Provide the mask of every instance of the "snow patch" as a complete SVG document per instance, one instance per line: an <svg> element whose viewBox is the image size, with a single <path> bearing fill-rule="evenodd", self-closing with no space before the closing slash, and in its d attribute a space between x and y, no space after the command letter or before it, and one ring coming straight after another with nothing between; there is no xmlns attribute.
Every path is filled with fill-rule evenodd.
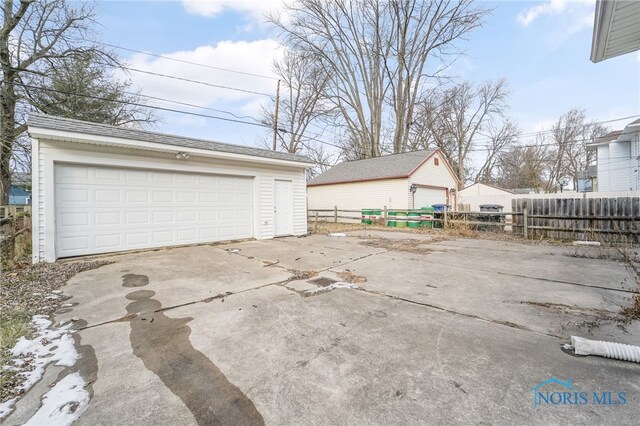
<svg viewBox="0 0 640 426"><path fill-rule="evenodd" d="M82 415L87 409L90 398L88 391L85 389L86 383L82 378L78 372L67 375L62 379L48 392L43 396L41 407L25 425L26 426L52 425L63 426L70 425Z"/></svg>
<svg viewBox="0 0 640 426"><path fill-rule="evenodd" d="M14 358L10 361L14 367L22 370L19 374L24 380L18 387L19 391L26 392L41 379L47 365L53 363L58 366L68 367L73 366L80 356L75 348L75 343L72 335L74 331L69 329L72 324L54 329L50 329L52 322L43 315L37 315L31 318L36 330L34 339L28 339L22 336L10 351ZM9 414L16 399L7 402L0 406L0 420Z"/></svg>
<svg viewBox="0 0 640 426"><path fill-rule="evenodd" d="M329 236L334 237L345 237L348 236L344 233L329 233Z"/></svg>
<svg viewBox="0 0 640 426"><path fill-rule="evenodd" d="M5 402L0 404L0 419L4 418L7 415L13 410L13 406L14 406L18 399L17 397L6 401Z"/></svg>
<svg viewBox="0 0 640 426"><path fill-rule="evenodd" d="M321 287L317 289L309 290L304 292L304 296L312 296L337 289L357 289L360 287L352 283L342 282L337 282L325 287Z"/></svg>

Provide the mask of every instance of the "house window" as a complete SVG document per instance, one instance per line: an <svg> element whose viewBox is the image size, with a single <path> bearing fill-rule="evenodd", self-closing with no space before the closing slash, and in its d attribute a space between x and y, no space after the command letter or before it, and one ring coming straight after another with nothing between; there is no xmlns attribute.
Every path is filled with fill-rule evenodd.
<svg viewBox="0 0 640 426"><path fill-rule="evenodd" d="M439 160L436 156L436 158L434 158L434 165L437 166L439 165Z"/></svg>

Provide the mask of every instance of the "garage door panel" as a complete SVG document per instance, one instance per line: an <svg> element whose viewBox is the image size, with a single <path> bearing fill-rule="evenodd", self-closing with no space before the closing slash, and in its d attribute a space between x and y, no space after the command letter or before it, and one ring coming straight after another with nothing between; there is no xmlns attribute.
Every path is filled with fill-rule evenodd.
<svg viewBox="0 0 640 426"><path fill-rule="evenodd" d="M87 213L63 212L61 212L59 216L60 219L58 224L61 228L79 226L88 226L90 222L90 215Z"/></svg>
<svg viewBox="0 0 640 426"><path fill-rule="evenodd" d="M93 193L94 195L94 201L96 204L105 203L119 203L122 201L121 196L121 191L116 189L95 189Z"/></svg>
<svg viewBox="0 0 640 426"><path fill-rule="evenodd" d="M125 234L125 244L133 246L146 246L149 242L149 238L148 232L133 232Z"/></svg>
<svg viewBox="0 0 640 426"><path fill-rule="evenodd" d="M96 183L107 184L115 184L119 183L120 179L120 171L113 169L102 169L94 169L94 175Z"/></svg>
<svg viewBox="0 0 640 426"><path fill-rule="evenodd" d="M100 211L96 211L93 216L94 218L94 224L97 226L109 226L120 225L122 224L121 217L121 212L115 211L110 211L104 212ZM87 213L88 217L90 215Z"/></svg>
<svg viewBox="0 0 640 426"><path fill-rule="evenodd" d="M74 251L80 251L85 250L89 248L89 236L61 236L58 241L62 250Z"/></svg>
<svg viewBox="0 0 640 426"><path fill-rule="evenodd" d="M76 182L81 183L86 182L89 178L89 167L85 166L80 166L74 165L72 166L66 167L63 169L57 169L55 174L56 182L68 183L72 183Z"/></svg>
<svg viewBox="0 0 640 426"><path fill-rule="evenodd" d="M212 175L165 172L56 164L55 168L57 257L64 257L143 248L218 241L227 239L248 238L253 237L252 178Z"/></svg>
<svg viewBox="0 0 640 426"><path fill-rule="evenodd" d="M149 213L145 211L130 211L125 213L125 218L124 225L148 225L150 222L149 217Z"/></svg>
<svg viewBox="0 0 640 426"><path fill-rule="evenodd" d="M99 249L111 249L116 250L121 244L121 235L116 235L111 234L107 235L95 235L95 247Z"/></svg>
<svg viewBox="0 0 640 426"><path fill-rule="evenodd" d="M165 224L172 223L174 222L174 218L173 211L154 211L150 214L152 214L152 224Z"/></svg>
<svg viewBox="0 0 640 426"><path fill-rule="evenodd" d="M59 200L65 203L89 203L89 191L85 188L81 188L67 187L62 190L59 195Z"/></svg>

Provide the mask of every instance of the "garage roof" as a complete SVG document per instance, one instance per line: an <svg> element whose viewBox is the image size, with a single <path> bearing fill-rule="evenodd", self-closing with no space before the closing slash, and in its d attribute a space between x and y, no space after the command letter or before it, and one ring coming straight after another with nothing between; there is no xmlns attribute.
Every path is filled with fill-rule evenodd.
<svg viewBox="0 0 640 426"><path fill-rule="evenodd" d="M31 133L31 128L47 129L58 131L78 133L82 134L116 138L174 146L243 155L279 160L307 163L314 163L308 157L300 155L252 147L225 143L201 139L191 138L117 126L89 122L36 113L30 113L27 123Z"/></svg>
<svg viewBox="0 0 640 426"><path fill-rule="evenodd" d="M598 0L596 6L591 55L591 61L596 63L604 60L635 51L640 49L640 1L620 0Z"/></svg>
<svg viewBox="0 0 640 426"><path fill-rule="evenodd" d="M338 164L327 171L311 180L307 186L374 180L398 178L407 177L429 157L437 150L433 149L429 150L416 151L389 155L360 160L348 161Z"/></svg>

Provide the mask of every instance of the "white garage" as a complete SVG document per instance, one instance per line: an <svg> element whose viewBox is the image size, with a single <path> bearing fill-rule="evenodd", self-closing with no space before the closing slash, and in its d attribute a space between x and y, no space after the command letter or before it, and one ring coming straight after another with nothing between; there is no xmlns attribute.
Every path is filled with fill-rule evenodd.
<svg viewBox="0 0 640 426"><path fill-rule="evenodd" d="M27 121L33 146L33 261L54 261L59 258L150 248L253 238L260 239L289 235L302 235L306 233L306 214L305 169L310 166L310 160L302 156L216 142L193 139L34 114Z"/></svg>

